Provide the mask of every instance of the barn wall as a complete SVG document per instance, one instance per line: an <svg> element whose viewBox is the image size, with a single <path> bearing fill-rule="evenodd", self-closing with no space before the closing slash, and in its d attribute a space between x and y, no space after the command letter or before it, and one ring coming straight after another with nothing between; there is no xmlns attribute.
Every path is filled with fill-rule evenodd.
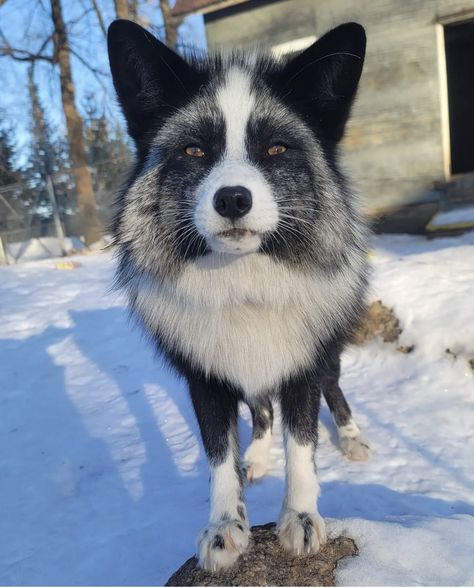
<svg viewBox="0 0 474 588"><path fill-rule="evenodd" d="M285 0L273 3L251 2L250 6L257 4L262 5L250 10L229 12L223 19L217 12L206 23L209 46L250 45L257 43L267 47L300 37L321 34L340 23L354 20L364 25L368 36L367 57L359 95L343 146L344 161L366 202L369 209L374 210L437 197L436 184L445 180L445 160L443 152L438 46L436 24L438 17L464 10L474 9L474 0Z"/></svg>

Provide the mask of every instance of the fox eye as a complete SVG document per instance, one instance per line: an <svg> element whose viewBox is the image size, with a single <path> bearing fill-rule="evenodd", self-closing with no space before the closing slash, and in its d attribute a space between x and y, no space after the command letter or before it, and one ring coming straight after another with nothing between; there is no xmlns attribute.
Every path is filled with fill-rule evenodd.
<svg viewBox="0 0 474 588"><path fill-rule="evenodd" d="M198 145L190 145L185 148L185 152L188 156L197 157L203 157L205 154L202 148Z"/></svg>
<svg viewBox="0 0 474 588"><path fill-rule="evenodd" d="M286 152L287 151L287 147L281 144L277 144L273 145L267 149L267 154L271 156L278 155Z"/></svg>

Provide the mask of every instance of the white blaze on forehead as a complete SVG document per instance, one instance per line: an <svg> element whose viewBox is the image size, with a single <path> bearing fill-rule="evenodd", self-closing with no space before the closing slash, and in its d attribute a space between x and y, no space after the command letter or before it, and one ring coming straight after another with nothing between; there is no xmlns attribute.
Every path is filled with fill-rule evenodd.
<svg viewBox="0 0 474 588"><path fill-rule="evenodd" d="M245 143L247 124L254 106L254 97L251 90L251 81L248 73L237 67L233 67L226 75L225 82L218 92L217 97L218 104L224 116L226 132L226 157L230 159L237 160L246 159L246 153Z"/></svg>
<svg viewBox="0 0 474 588"><path fill-rule="evenodd" d="M255 164L250 161L247 155L246 142L247 126L252 112L255 108L255 96L252 91L250 74L235 66L230 68L216 94L217 105L224 119L226 142L224 153L200 184L196 188L196 205L194 213L194 220L198 232L204 236L213 251L242 254L258 251L263 234L276 229L279 217L277 204L273 192L272 187ZM241 218L233 221L218 214L215 209L213 202L216 192L224 186L241 186L249 190L252 196L252 206L249 212ZM250 235L240 240L230 239L218 235L233 227L250 231Z"/></svg>

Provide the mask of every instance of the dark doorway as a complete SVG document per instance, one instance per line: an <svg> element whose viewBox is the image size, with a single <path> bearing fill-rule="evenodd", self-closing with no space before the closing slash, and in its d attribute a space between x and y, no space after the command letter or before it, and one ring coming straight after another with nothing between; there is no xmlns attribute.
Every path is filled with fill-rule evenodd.
<svg viewBox="0 0 474 588"><path fill-rule="evenodd" d="M451 152L451 174L474 172L474 21L464 23L445 26L445 41L447 72L450 134Z"/></svg>

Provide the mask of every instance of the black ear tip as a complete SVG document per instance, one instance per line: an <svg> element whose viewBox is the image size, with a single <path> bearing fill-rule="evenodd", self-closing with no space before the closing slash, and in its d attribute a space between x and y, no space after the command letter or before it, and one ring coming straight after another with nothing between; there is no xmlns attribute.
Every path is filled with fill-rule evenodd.
<svg viewBox="0 0 474 588"><path fill-rule="evenodd" d="M365 50L366 42L366 33L364 28L361 24L354 22L350 22L341 25L332 32L337 32L341 37L355 46Z"/></svg>
<svg viewBox="0 0 474 588"><path fill-rule="evenodd" d="M167 47L160 41L149 31L140 25L132 21L124 19L117 19L110 24L108 29L107 40L109 51L122 52L124 47L148 46L148 49L151 45L154 49Z"/></svg>
<svg viewBox="0 0 474 588"><path fill-rule="evenodd" d="M107 35L107 40L109 45L117 41L121 38L125 37L127 34L127 26L129 21L122 19L117 19L110 24L108 28Z"/></svg>
<svg viewBox="0 0 474 588"><path fill-rule="evenodd" d="M118 41L122 39L126 39L138 34L142 34L144 30L141 26L137 24L132 21L124 19L115 19L109 26L107 35L109 42L114 41Z"/></svg>
<svg viewBox="0 0 474 588"><path fill-rule="evenodd" d="M352 22L347 24L350 26L350 27L352 35L357 38L362 42L366 43L366 34L365 29L361 24L353 22Z"/></svg>
<svg viewBox="0 0 474 588"><path fill-rule="evenodd" d="M348 30L351 30L354 35L356 34L360 36L364 36L365 38L365 30L363 26L359 23L355 22L349 22L341 25L341 28L344 28Z"/></svg>
<svg viewBox="0 0 474 588"><path fill-rule="evenodd" d="M108 31L108 35L111 35L119 33L123 31L127 28L128 24L132 22L124 19L117 19L113 21L109 24Z"/></svg>

